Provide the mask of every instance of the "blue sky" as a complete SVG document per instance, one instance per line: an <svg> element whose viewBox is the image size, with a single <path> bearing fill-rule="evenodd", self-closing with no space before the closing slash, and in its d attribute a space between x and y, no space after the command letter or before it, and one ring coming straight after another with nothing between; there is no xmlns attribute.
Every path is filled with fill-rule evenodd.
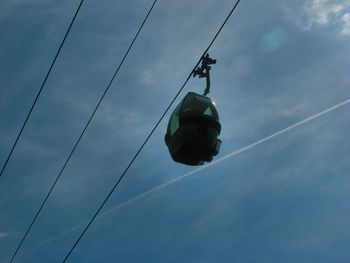
<svg viewBox="0 0 350 263"><path fill-rule="evenodd" d="M167 115L102 211L103 215L95 221L70 257L70 262L349 262L350 230L349 188L350 156L350 103L345 105L247 150L190 174L195 168L172 162L164 142ZM216 160L350 98L350 4L346 1L315 0L297 1L276 1L242 0L210 51L210 55L218 61L211 71L212 89L210 95L216 102L222 125L222 148ZM91 217L178 90L232 7L235 1L194 0L186 1L159 0L118 76L14 262L61 262L81 231L83 223ZM86 0L28 124L0 182L0 263L8 261L59 171L78 136L152 3L148 0L122 1ZM4 0L0 2L0 80L0 164L4 161L78 4L78 1ZM200 92L204 89L205 80L191 79L177 102L189 91Z"/></svg>

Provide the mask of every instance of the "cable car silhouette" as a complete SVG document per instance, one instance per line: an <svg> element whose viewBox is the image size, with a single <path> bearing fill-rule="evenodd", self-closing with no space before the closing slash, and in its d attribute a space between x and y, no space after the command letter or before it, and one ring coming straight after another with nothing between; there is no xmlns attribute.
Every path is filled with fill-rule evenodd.
<svg viewBox="0 0 350 263"><path fill-rule="evenodd" d="M171 156L174 161L188 165L202 165L206 162L210 162L219 152L222 141L218 137L221 131L221 125L219 121L219 116L214 101L205 95L209 92L210 83L209 72L210 68L209 64L214 64L217 60L210 59L208 53L202 60L202 66L193 71L194 76L199 75L199 77L206 77L207 81L207 86L203 96L193 92L189 92L183 99L175 109L170 117L165 137L165 141Z"/></svg>

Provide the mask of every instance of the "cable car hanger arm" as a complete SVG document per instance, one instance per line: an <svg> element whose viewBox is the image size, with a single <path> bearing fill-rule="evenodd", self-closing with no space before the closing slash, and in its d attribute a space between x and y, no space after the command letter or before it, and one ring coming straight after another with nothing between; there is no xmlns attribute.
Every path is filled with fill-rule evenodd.
<svg viewBox="0 0 350 263"><path fill-rule="evenodd" d="M208 65L215 64L216 62L216 60L209 57L209 56L208 52L206 55L202 57L201 62L202 62L201 67L197 67L197 69L193 70L193 77L199 76L199 78L201 78L205 77L206 79L206 88L204 91L203 95L206 96L210 91L210 71L211 67Z"/></svg>

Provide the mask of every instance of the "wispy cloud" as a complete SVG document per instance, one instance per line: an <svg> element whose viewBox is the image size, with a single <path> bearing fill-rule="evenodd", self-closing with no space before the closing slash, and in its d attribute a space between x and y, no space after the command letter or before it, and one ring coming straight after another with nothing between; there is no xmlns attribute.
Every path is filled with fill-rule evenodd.
<svg viewBox="0 0 350 263"><path fill-rule="evenodd" d="M153 76L152 71L148 70L144 70L140 75L140 81L143 83L147 85L151 85L153 81Z"/></svg>
<svg viewBox="0 0 350 263"><path fill-rule="evenodd" d="M316 25L326 25L331 23L335 21L341 13L343 13L349 5L349 3L334 3L334 1L324 0L313 0L305 3L304 9L304 13L305 13L307 17L305 26L307 30Z"/></svg>
<svg viewBox="0 0 350 263"><path fill-rule="evenodd" d="M2 232L0 232L0 238L3 238L8 236L8 233Z"/></svg>
<svg viewBox="0 0 350 263"><path fill-rule="evenodd" d="M324 0L309 0L304 3L302 10L298 14L294 9L294 15L292 10L285 6L285 10L288 12L288 16L292 14L293 19L302 30L310 30L316 27L334 25L341 27L340 34L346 35L350 35L350 18L349 20L350 12L350 2L336 3L336 1Z"/></svg>
<svg viewBox="0 0 350 263"><path fill-rule="evenodd" d="M345 14L342 17L342 19L344 23L343 30L342 28L341 34L346 35L350 35L350 12Z"/></svg>
<svg viewBox="0 0 350 263"><path fill-rule="evenodd" d="M287 127L271 135L266 137L246 146L232 152L204 166L202 166L187 173L155 187L132 198L127 201L112 208L103 213L96 218L104 217L119 209L124 207L142 198L160 190L183 179L199 172L207 168L217 164L227 159L246 151L251 149L278 136L302 125L313 120L318 118L330 112L335 110L340 107L350 103L350 99L348 99L327 109L311 116L305 119ZM51 242L84 226L89 221L85 221L51 238L26 251L27 253L38 248L43 246Z"/></svg>

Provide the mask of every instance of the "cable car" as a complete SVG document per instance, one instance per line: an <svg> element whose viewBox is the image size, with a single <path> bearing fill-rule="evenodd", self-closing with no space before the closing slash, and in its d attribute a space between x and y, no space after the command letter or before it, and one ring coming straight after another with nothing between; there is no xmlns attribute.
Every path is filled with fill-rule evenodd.
<svg viewBox="0 0 350 263"><path fill-rule="evenodd" d="M165 141L171 156L174 161L188 165L201 165L205 162L210 162L219 152L222 141L217 138L221 131L221 127L217 110L213 100L205 96L190 91L179 104L170 117L166 135L165 136Z"/></svg>
<svg viewBox="0 0 350 263"><path fill-rule="evenodd" d="M202 65L193 71L193 77L206 78L206 88L203 95L192 92L188 93L175 109L170 117L165 138L165 142L171 156L174 161L188 165L202 165L206 162L210 162L219 152L222 142L218 137L221 131L221 127L217 110L214 101L206 96L209 92L210 88L210 64L215 64L216 60L210 58L208 53L201 58Z"/></svg>

